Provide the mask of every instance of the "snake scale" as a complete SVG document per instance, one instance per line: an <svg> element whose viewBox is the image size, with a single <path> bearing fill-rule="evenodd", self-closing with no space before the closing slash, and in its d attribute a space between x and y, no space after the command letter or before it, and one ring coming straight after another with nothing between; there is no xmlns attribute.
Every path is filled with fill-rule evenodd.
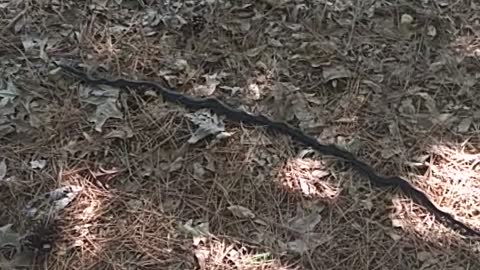
<svg viewBox="0 0 480 270"><path fill-rule="evenodd" d="M112 80L102 78L94 79L86 73L78 69L65 64L55 63L55 65L59 67L65 72L91 85L106 85L121 88L149 88L164 98L165 101L182 105L190 110L208 109L219 115L223 115L232 121L251 125L262 126L272 131L287 135L296 141L315 150L321 154L331 156L344 161L361 174L366 177L376 186L398 188L406 195L416 202L429 210L439 221L444 222L453 229L458 230L465 236L469 236L480 237L480 233L455 218L450 214L441 210L435 206L425 193L414 186L409 182L397 176L393 176L387 177L378 175L371 166L356 158L353 154L334 145L326 145L318 142L316 138L310 136L286 123L282 122L274 121L262 115L254 115L241 110L234 109L219 100L215 98L198 98L187 96L177 91L163 86L158 83L150 81L119 79Z"/></svg>

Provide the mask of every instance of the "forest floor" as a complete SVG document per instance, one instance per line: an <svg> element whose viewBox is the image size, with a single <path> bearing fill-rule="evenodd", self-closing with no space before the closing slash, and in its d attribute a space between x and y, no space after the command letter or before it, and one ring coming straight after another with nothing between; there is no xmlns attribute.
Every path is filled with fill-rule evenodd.
<svg viewBox="0 0 480 270"><path fill-rule="evenodd" d="M102 70L103 77L154 80L191 96L216 97L237 107L297 126L323 143L333 143L352 152L382 175L399 175L424 191L438 207L480 231L480 6L474 1L377 1L325 0L239 1L227 0L173 1L131 0L52 1L0 0L0 269L32 264L38 269L354 269L375 270L418 269L480 269L480 243L439 223L429 212L397 190L379 188L333 158L313 153L290 138L223 119L203 110L204 117L225 128L221 136L197 137L195 120L200 114L153 96L143 96L111 87L91 87L59 71L52 61L81 64L90 70Z"/></svg>

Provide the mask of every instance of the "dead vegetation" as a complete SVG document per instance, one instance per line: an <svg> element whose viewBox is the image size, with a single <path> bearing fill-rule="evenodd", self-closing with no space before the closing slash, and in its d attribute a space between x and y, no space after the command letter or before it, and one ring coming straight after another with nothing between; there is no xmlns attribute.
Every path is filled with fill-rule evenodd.
<svg viewBox="0 0 480 270"><path fill-rule="evenodd" d="M438 206L480 231L480 152L479 59L480 5L473 1L351 1L347 0L305 1L236 1L224 0L180 1L114 0L71 1L65 0L39 1L0 1L0 219L1 268L33 263L40 269L461 269L480 269L479 243L466 238L436 222L429 213L401 194L369 186L369 182L329 158L312 153L288 138L231 122L217 127L224 137L202 137L198 132L195 113L153 97L141 97L130 91L108 88L93 88L58 73L50 62L61 60L79 62L107 76L157 80L192 96L214 96L243 109L295 124L323 142L339 144L366 160L382 174L406 177L427 193ZM57 193L44 194L63 187L71 187L61 194L71 196L60 200ZM203 114L215 125L224 123L208 114Z"/></svg>

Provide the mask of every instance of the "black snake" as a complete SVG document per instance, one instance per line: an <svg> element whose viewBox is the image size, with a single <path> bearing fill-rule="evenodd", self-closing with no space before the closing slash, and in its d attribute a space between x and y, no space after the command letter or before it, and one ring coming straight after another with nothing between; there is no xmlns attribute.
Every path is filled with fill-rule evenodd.
<svg viewBox="0 0 480 270"><path fill-rule="evenodd" d="M319 143L316 139L285 123L271 120L265 116L261 115L253 115L243 111L234 109L215 98L200 98L190 97L172 89L169 89L155 82L123 79L110 80L108 79L96 79L92 78L86 73L67 65L54 63L59 67L68 73L92 85L107 85L120 88L131 87L145 87L153 89L157 94L163 97L165 101L180 104L191 110L209 109L215 113L226 116L230 120L252 125L264 126L266 128L289 136L306 146L310 147L322 154L332 156L342 160L348 163L355 169L370 180L374 184L379 186L399 188L408 196L421 205L425 207L437 218L441 221L446 223L454 229L459 229L464 235L480 237L480 232L476 231L460 221L457 220L450 214L441 210L433 204L426 194L412 185L411 183L397 176L387 177L376 174L373 168L367 164L359 160L352 154L333 145L327 145Z"/></svg>

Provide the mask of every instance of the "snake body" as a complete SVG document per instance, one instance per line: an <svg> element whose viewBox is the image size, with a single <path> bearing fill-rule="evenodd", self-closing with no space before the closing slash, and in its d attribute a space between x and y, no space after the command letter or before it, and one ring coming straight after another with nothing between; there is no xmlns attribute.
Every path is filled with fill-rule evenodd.
<svg viewBox="0 0 480 270"><path fill-rule="evenodd" d="M232 108L216 98L197 98L188 96L169 88L163 86L156 82L139 80L117 79L113 80L102 78L95 79L89 76L88 74L68 65L55 63L59 67L69 74L80 79L87 83L94 85L106 85L121 88L133 87L140 88L149 88L164 98L165 101L182 105L188 109L196 110L203 109L208 109L233 121L253 125L262 126L272 131L290 136L294 140L317 151L321 154L331 156L344 161L361 174L368 178L372 183L378 186L398 188L406 195L429 210L436 218L467 236L471 236L480 237L480 233L462 222L456 219L450 214L441 210L436 206L432 202L425 193L414 186L409 182L397 176L388 177L378 175L371 166L356 158L353 154L334 145L328 145L318 142L316 138L310 136L286 123L272 120L262 115L254 115L241 110Z"/></svg>

